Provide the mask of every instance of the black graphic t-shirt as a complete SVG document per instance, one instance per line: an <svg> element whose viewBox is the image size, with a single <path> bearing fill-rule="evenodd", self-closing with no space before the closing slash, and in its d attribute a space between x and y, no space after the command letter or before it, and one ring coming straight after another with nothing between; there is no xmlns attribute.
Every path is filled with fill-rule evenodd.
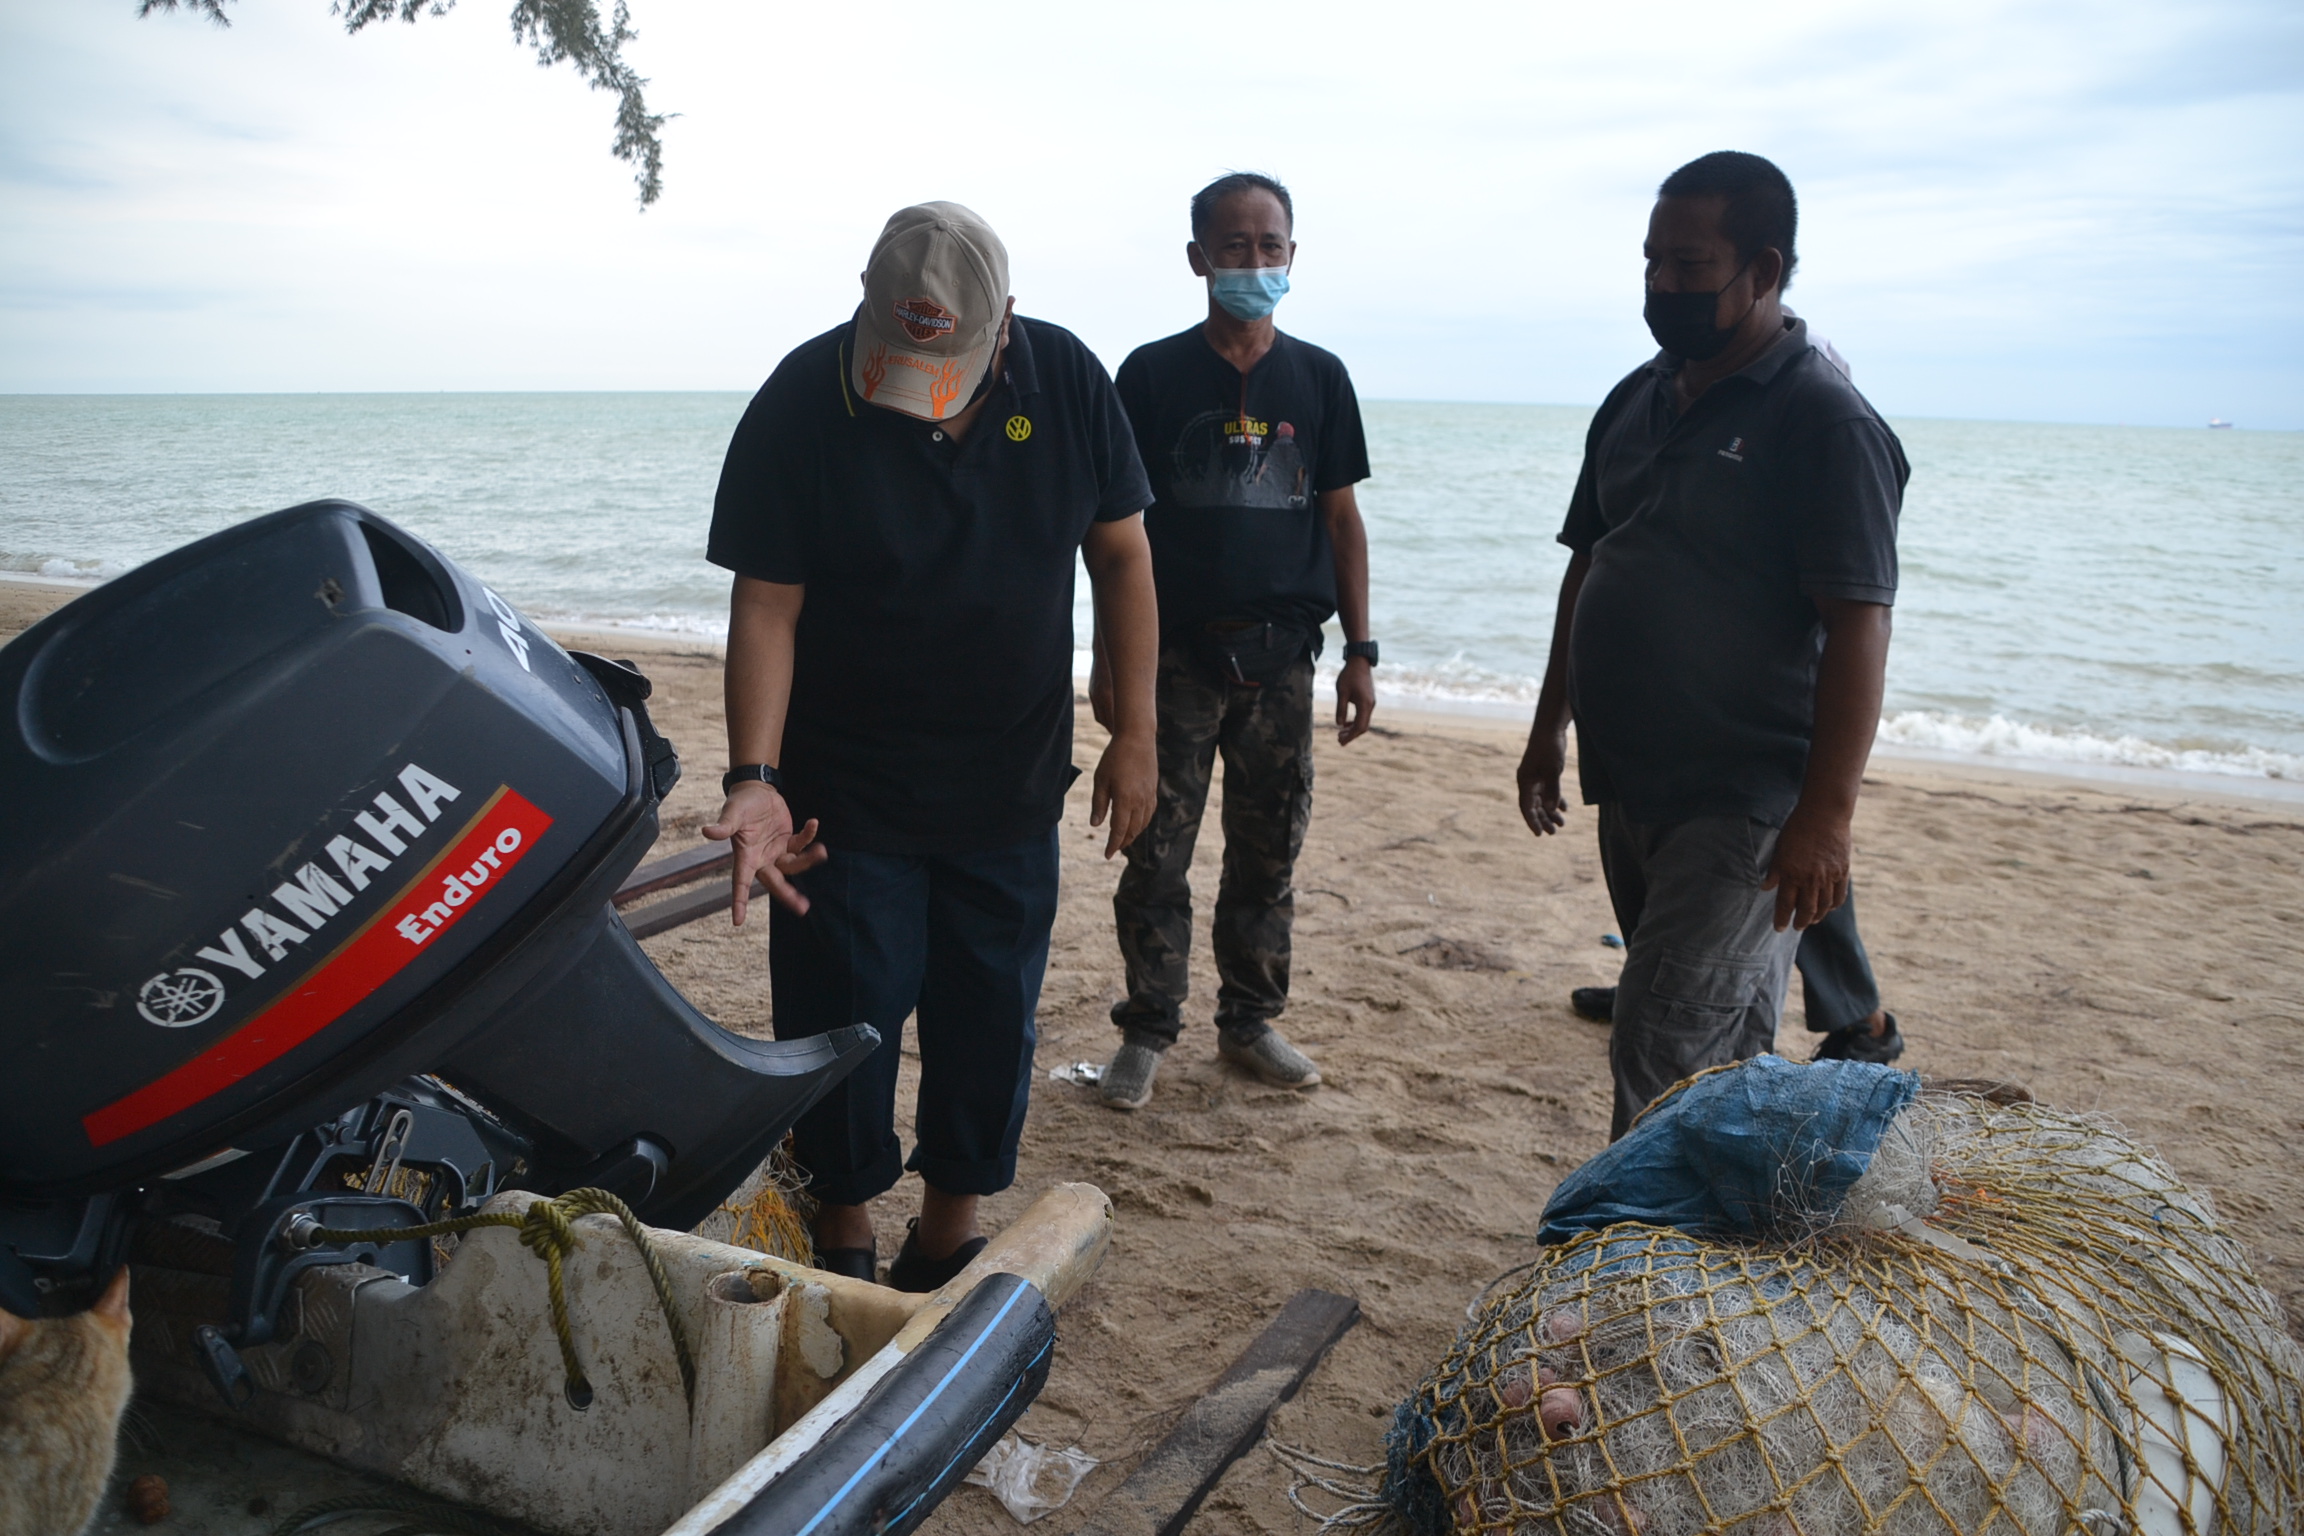
<svg viewBox="0 0 2304 1536"><path fill-rule="evenodd" d="M1199 326L1134 350L1118 371L1117 385L1154 491L1147 516L1164 643L1216 619L1318 626L1336 610L1333 553L1317 496L1367 478L1370 469L1358 403L1347 370L1332 353L1282 333L1246 376L1217 353Z"/></svg>

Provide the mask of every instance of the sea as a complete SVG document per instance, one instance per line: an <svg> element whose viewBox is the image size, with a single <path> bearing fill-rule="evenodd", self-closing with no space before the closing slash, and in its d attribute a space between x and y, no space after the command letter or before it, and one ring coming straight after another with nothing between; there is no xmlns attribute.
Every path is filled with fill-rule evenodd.
<svg viewBox="0 0 2304 1536"><path fill-rule="evenodd" d="M1889 749L2304 782L2304 433L1896 419L1913 470L1899 532L1902 573L1880 739ZM237 521L321 496L346 496L422 535L541 621L723 637L729 577L702 558L721 454L747 399L739 393L0 396L0 573L92 584ZM1371 540L1373 629L1382 641L1382 695L1428 707L1524 714L1536 696L1565 551L1554 541L1575 477L1591 407L1367 402L1372 472L1359 493ZM1078 579L1075 633L1087 644L1090 597Z"/></svg>

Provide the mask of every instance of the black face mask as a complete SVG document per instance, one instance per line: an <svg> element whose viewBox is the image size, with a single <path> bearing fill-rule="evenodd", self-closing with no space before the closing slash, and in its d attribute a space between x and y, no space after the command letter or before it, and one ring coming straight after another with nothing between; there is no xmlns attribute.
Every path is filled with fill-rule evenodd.
<svg viewBox="0 0 2304 1536"><path fill-rule="evenodd" d="M1736 328L1721 329L1713 323L1719 297L1747 267L1739 267L1719 290L1708 292L1665 292L1649 289L1644 300L1643 317L1662 351L1688 361L1702 362L1717 357L1730 345Z"/></svg>

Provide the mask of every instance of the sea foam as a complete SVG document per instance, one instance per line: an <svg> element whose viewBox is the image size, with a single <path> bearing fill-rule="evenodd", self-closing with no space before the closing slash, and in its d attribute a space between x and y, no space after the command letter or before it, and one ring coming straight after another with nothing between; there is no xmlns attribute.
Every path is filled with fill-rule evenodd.
<svg viewBox="0 0 2304 1536"><path fill-rule="evenodd" d="M1881 744L1964 754L2289 780L2304 780L2304 756L2255 747L2224 749L2165 744L2134 735L2105 736L2081 730L2036 726L1995 714L1982 719L1943 712L1907 710L1882 719L1876 740Z"/></svg>

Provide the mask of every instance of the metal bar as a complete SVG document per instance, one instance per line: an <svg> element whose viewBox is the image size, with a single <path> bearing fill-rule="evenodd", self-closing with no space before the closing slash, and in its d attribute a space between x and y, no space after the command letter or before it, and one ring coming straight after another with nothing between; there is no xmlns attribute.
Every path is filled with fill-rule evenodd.
<svg viewBox="0 0 2304 1536"><path fill-rule="evenodd" d="M633 937L643 939L729 909L734 904L729 881L718 881L709 886L650 905L637 911L629 911L619 914ZM756 879L752 888L752 899L766 899L767 887Z"/></svg>
<svg viewBox="0 0 2304 1536"><path fill-rule="evenodd" d="M617 888L612 899L616 906L623 907L644 896L692 882L708 875L725 872L732 862L732 844L724 842L707 842L696 847L641 865Z"/></svg>

